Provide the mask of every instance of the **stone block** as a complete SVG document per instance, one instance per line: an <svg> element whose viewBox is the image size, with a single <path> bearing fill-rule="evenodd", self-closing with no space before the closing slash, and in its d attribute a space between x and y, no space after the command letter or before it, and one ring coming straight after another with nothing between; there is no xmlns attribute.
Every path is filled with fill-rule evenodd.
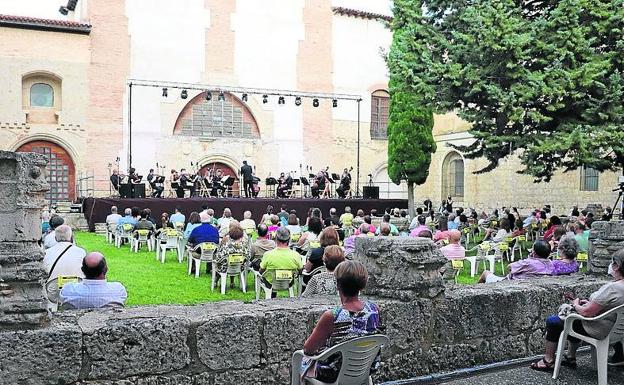
<svg viewBox="0 0 624 385"><path fill-rule="evenodd" d="M434 298L444 293L444 284L439 270L448 262L431 240L421 238L399 237L380 237L374 238L358 237L356 241L356 253L355 258L363 263L367 268L369 275L369 279L365 293L371 295L404 300L414 300L418 298Z"/></svg>
<svg viewBox="0 0 624 385"><path fill-rule="evenodd" d="M277 310L265 313L264 317L263 332L263 359L269 364L281 362L290 357L295 350L302 349L304 341L309 335L317 317L321 314L319 313L310 313L305 310Z"/></svg>
<svg viewBox="0 0 624 385"><path fill-rule="evenodd" d="M200 361L211 370L218 370L236 368L251 368L260 364L261 348L261 335L262 325L260 317L251 313L242 312L229 316L216 317L197 327L197 350Z"/></svg>
<svg viewBox="0 0 624 385"><path fill-rule="evenodd" d="M33 262L39 262L43 260L44 254L36 242L0 242L0 266L5 267L13 264Z"/></svg>
<svg viewBox="0 0 624 385"><path fill-rule="evenodd" d="M65 384L73 383L78 380L81 366L82 354L82 333L76 324L55 323L44 329L33 330L7 331L0 332L0 385L12 385L17 384L26 385Z"/></svg>
<svg viewBox="0 0 624 385"><path fill-rule="evenodd" d="M186 367L190 361L190 353L187 341L190 324L187 319L168 317L160 318L110 319L90 334L84 336L85 351L90 363L87 368L88 377L92 379L102 378L119 379L136 375L166 373Z"/></svg>

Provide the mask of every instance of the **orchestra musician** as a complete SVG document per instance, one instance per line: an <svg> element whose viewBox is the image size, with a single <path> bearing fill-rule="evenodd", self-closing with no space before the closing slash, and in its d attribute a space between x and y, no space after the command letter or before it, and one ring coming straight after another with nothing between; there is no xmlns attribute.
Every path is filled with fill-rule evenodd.
<svg viewBox="0 0 624 385"><path fill-rule="evenodd" d="M224 187L222 181L223 175L221 169L217 169L215 174L213 175L212 184L212 189L211 194L212 196L221 197L223 196L226 190L225 185Z"/></svg>
<svg viewBox="0 0 624 385"><path fill-rule="evenodd" d="M129 183L137 184L141 182L142 178L142 176L137 173L135 168L130 168L128 178L129 176Z"/></svg>
<svg viewBox="0 0 624 385"><path fill-rule="evenodd" d="M336 191L340 198L345 198L347 194L347 193L350 189L351 177L349 170L345 168L341 177L339 186L336 190Z"/></svg>
<svg viewBox="0 0 624 385"><path fill-rule="evenodd" d="M262 180L256 176L254 172L252 175L253 181L253 197L256 198L258 197L260 190L259 182Z"/></svg>
<svg viewBox="0 0 624 385"><path fill-rule="evenodd" d="M253 168L248 164L246 160L244 160L240 171L243 181L244 191L246 199L254 196L253 186Z"/></svg>
<svg viewBox="0 0 624 385"><path fill-rule="evenodd" d="M313 181L311 188L312 196L315 198L320 198L322 193L323 197L328 196L329 182L327 178L326 171L320 170L316 175Z"/></svg>
<svg viewBox="0 0 624 385"><path fill-rule="evenodd" d="M190 191L190 197L195 196L195 186L194 179L183 167L180 171L179 184L180 186L177 193L178 197L184 198L184 190L187 189ZM181 189L181 195L180 191Z"/></svg>
<svg viewBox="0 0 624 385"><path fill-rule="evenodd" d="M292 177L291 176L289 172L285 177L285 173L281 173L280 175L278 188L277 189L277 197L282 198L286 197L286 191L290 190L292 189L293 181Z"/></svg>
<svg viewBox="0 0 624 385"><path fill-rule="evenodd" d="M119 185L121 184L122 176L119 175L119 171L117 170L113 170L111 177L110 175L110 180L113 187L116 191L119 191Z"/></svg>
<svg viewBox="0 0 624 385"><path fill-rule="evenodd" d="M178 173L175 169L172 169L171 172L170 178L171 186L172 190L176 190L176 195L179 199L184 197L184 189L181 188L180 181L180 177Z"/></svg>
<svg viewBox="0 0 624 385"><path fill-rule="evenodd" d="M160 179L160 176L159 176L154 173L154 169L150 169L147 178L147 180L150 185L152 189L151 197L156 197L161 198L164 190L164 188L161 184L156 182L159 177Z"/></svg>
<svg viewBox="0 0 624 385"><path fill-rule="evenodd" d="M329 174L328 172L329 168L328 166L325 170L321 170L317 176L318 179L319 177L322 181L323 182L319 184L319 191L323 190L322 191L320 198L330 198L330 189Z"/></svg>

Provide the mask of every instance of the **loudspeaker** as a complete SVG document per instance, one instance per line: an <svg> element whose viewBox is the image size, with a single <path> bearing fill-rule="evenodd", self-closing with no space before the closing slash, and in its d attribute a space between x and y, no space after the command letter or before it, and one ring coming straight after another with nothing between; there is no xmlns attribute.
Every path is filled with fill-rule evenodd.
<svg viewBox="0 0 624 385"><path fill-rule="evenodd" d="M124 183L119 185L119 193L121 198L131 198L132 196L132 185L128 183Z"/></svg>
<svg viewBox="0 0 624 385"><path fill-rule="evenodd" d="M377 186L363 186L363 198L366 199L379 199L379 187Z"/></svg>
<svg viewBox="0 0 624 385"><path fill-rule="evenodd" d="M133 186L133 190L132 197L135 198L145 198L145 184L141 183L142 184L134 184Z"/></svg>

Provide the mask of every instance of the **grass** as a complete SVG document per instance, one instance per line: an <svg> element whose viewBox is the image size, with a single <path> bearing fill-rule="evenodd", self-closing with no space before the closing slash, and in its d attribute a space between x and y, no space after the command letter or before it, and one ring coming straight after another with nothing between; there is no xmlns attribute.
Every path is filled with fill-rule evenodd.
<svg viewBox="0 0 624 385"><path fill-rule="evenodd" d="M131 252L128 245L124 245L119 249L107 243L104 236L86 232L75 232L76 244L88 252L97 251L101 252L105 255L109 269L107 280L120 282L125 286L128 293L127 305L182 304L194 304L224 300L240 300L248 302L255 298L252 273L247 278L247 293L243 293L240 288L237 279L235 279L235 288L230 289L228 284L225 295L221 295L219 287L215 287L214 293L210 291L211 277L205 273L205 264L203 264L199 278L187 275L188 262L178 263L177 257L172 251L168 251L164 264L156 260L155 252L149 252L144 245L137 253Z"/></svg>

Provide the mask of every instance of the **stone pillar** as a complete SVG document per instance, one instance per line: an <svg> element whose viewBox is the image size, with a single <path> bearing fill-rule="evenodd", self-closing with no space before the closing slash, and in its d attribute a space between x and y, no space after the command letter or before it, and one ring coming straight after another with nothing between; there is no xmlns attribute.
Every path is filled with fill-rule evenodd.
<svg viewBox="0 0 624 385"><path fill-rule="evenodd" d="M608 222L602 221L592 223L592 226L589 237L589 271L595 273L606 274L610 262L614 252L624 247L624 221L612 221Z"/></svg>
<svg viewBox="0 0 624 385"><path fill-rule="evenodd" d="M47 301L44 296L43 285L45 274L42 264L43 253L37 242L41 239L40 217L42 208L46 203L44 193L49 189L44 172L46 161L43 155L31 153L17 153L0 151L0 329L33 328L48 322Z"/></svg>
<svg viewBox="0 0 624 385"><path fill-rule="evenodd" d="M357 237L356 242L356 259L362 262L367 268L369 275L369 279L365 293L369 295L409 301L421 298L436 298L442 296L445 288L440 269L448 262L432 241L425 238L403 237Z"/></svg>

